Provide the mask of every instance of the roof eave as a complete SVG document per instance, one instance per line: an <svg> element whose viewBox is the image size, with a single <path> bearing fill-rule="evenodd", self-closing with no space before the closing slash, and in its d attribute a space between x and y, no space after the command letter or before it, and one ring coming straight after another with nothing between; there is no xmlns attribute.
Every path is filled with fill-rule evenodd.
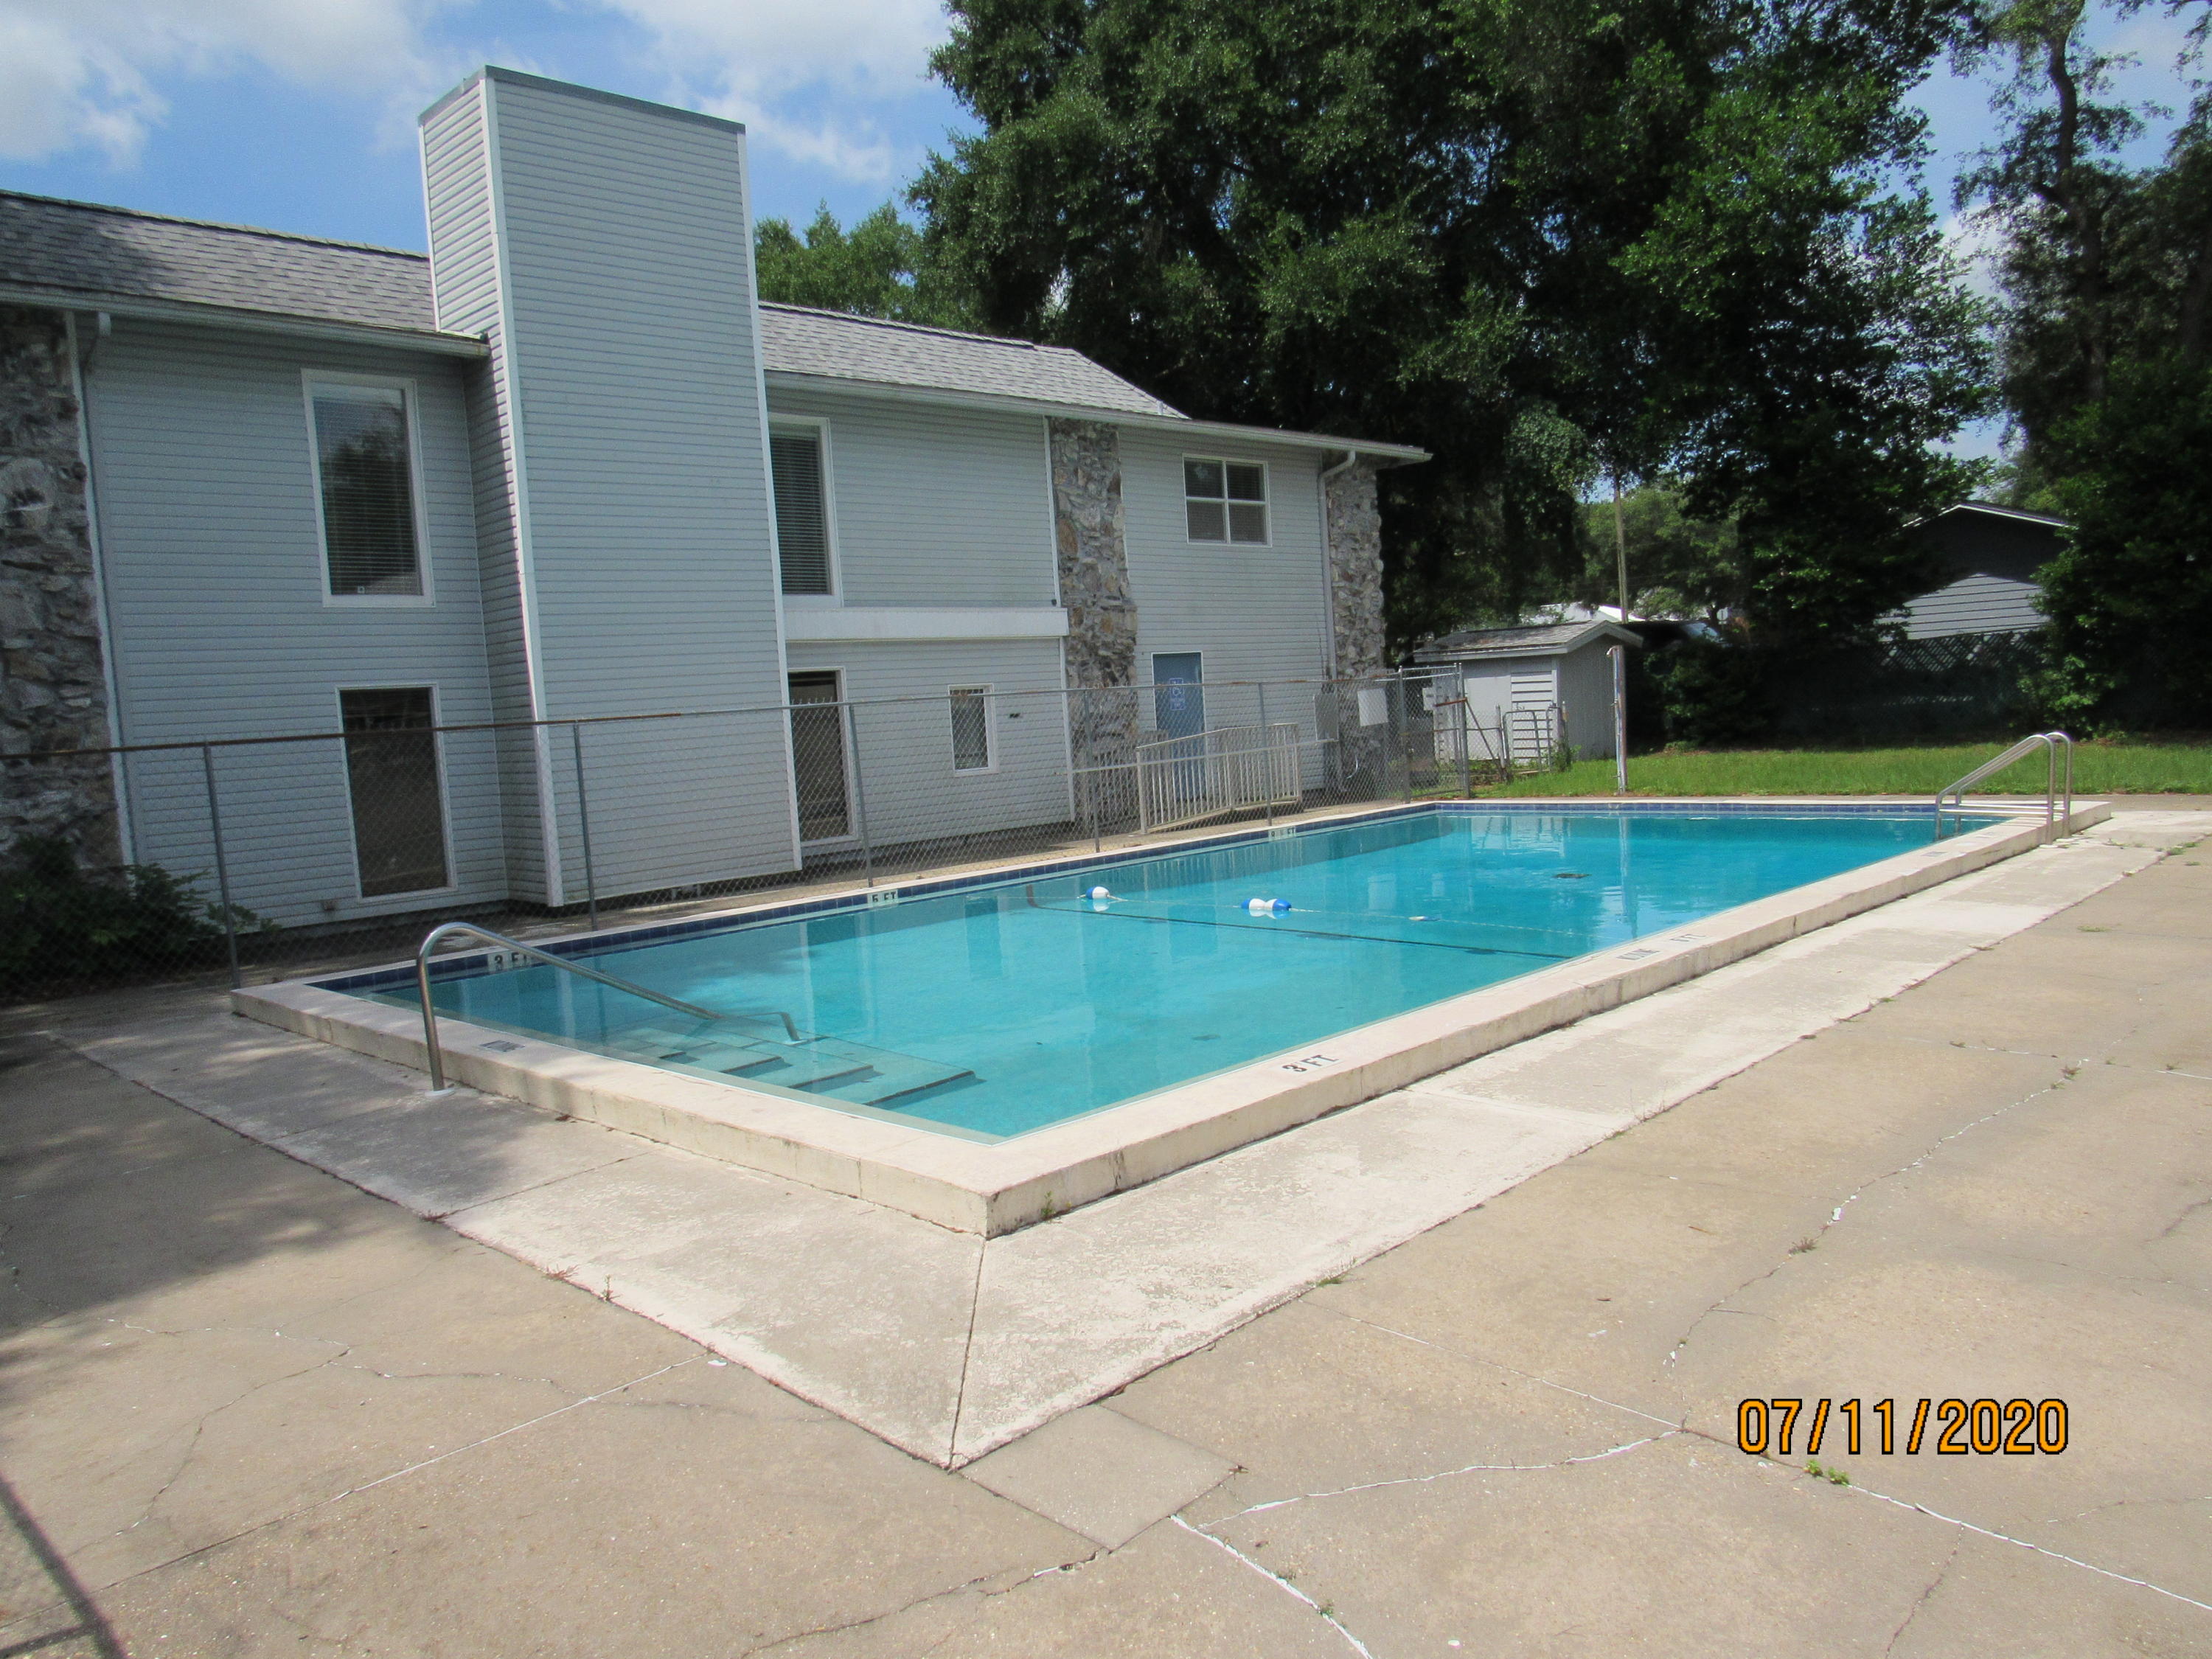
<svg viewBox="0 0 2212 1659"><path fill-rule="evenodd" d="M784 370L769 370L765 377L770 388L840 392L904 401L1098 422L1195 436L1219 437L1330 451L1347 451L1399 465L1430 459L1430 453L1413 447L1337 436L1193 420L1179 414L1159 415L1113 407L864 380L854 377L811 374Z"/></svg>
<svg viewBox="0 0 2212 1659"><path fill-rule="evenodd" d="M479 337L434 331L402 329L295 316L291 314L34 285L0 284L0 303L86 313L100 313L143 319L329 340L346 343L381 345L454 356L480 359L489 353L486 343Z"/></svg>

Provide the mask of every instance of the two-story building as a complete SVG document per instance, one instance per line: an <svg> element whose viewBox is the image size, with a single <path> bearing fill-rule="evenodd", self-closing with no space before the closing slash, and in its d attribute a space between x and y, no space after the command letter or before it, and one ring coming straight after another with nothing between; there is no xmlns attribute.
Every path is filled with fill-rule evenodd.
<svg viewBox="0 0 2212 1659"><path fill-rule="evenodd" d="M580 824L568 734L537 721L799 705L792 715L625 725L595 759L594 789L622 799L629 833L601 848L597 887L610 894L787 871L852 830L848 791L865 784L834 710L806 724L811 706L900 697L921 714L897 775L868 795L881 839L896 839L902 801L984 825L1067 819L1077 748L1066 719L998 718L1009 693L1048 688L1357 676L1382 665L1376 471L1425 458L1401 446L1196 422L1071 350L763 303L755 291L743 128L701 114L487 68L422 117L428 255L17 195L0 195L1 751L153 745L318 732L384 734L380 744L335 743L222 750L223 815L239 901L281 922L346 920L503 898L557 906L577 899ZM157 748L58 769L0 769L0 845L21 833L65 833L95 856L203 866L205 757Z"/></svg>

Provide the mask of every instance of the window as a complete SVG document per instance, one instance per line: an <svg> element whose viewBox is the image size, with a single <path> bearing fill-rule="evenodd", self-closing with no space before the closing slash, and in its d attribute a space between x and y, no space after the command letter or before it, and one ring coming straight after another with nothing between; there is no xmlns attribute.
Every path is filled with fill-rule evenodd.
<svg viewBox="0 0 2212 1659"><path fill-rule="evenodd" d="M340 690L339 694L360 890L364 898L441 889L450 885L433 693L429 687Z"/></svg>
<svg viewBox="0 0 2212 1659"><path fill-rule="evenodd" d="M1188 537L1193 542L1225 542L1263 545L1268 542L1266 468L1262 465L1186 457L1184 463Z"/></svg>
<svg viewBox="0 0 2212 1659"><path fill-rule="evenodd" d="M833 592L830 539L822 428L811 426L772 427L770 433L771 466L781 563L781 591L788 595L827 595Z"/></svg>
<svg viewBox="0 0 2212 1659"><path fill-rule="evenodd" d="M425 593L419 537L408 393L401 386L312 380L308 384L328 594L337 599L418 599Z"/></svg>
<svg viewBox="0 0 2212 1659"><path fill-rule="evenodd" d="M787 678L798 812L802 842L842 839L850 835L845 720L838 671L792 672Z"/></svg>
<svg viewBox="0 0 2212 1659"><path fill-rule="evenodd" d="M994 764L990 720L990 685L954 687L949 692L954 772L990 771Z"/></svg>

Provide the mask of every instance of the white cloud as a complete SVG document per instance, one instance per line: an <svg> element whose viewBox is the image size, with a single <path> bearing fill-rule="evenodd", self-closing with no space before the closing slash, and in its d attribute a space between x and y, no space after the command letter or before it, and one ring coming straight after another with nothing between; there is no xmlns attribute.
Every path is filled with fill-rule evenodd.
<svg viewBox="0 0 2212 1659"><path fill-rule="evenodd" d="M167 111L155 85L166 75L222 73L256 65L295 82L367 88L422 82L432 76L420 39L423 16L441 0L0 0L0 156L27 161L85 147L100 149L118 164L131 160Z"/></svg>
<svg viewBox="0 0 2212 1659"><path fill-rule="evenodd" d="M679 95L709 111L744 121L756 138L785 155L857 180L880 182L894 178L911 161L869 115L851 113L855 105L884 104L920 93L927 84L927 55L947 34L947 20L940 0L599 0L645 31L650 56L681 89Z"/></svg>

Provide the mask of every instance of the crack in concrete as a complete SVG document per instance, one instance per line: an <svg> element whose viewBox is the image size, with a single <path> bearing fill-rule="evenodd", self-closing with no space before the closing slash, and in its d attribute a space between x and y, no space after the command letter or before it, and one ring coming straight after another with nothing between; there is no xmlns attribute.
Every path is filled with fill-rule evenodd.
<svg viewBox="0 0 2212 1659"><path fill-rule="evenodd" d="M960 1428L964 1408L965 1393L974 1355L975 1323L980 1311L981 1282L988 1258L988 1241L979 1241L976 1249L975 1265L970 1289L969 1317L963 1340L960 1376L957 1383L955 1407L948 1434L946 1468L957 1468Z"/></svg>
<svg viewBox="0 0 2212 1659"><path fill-rule="evenodd" d="M599 1392L576 1399L534 1417L518 1422L432 1457L426 1458L325 1498L315 1499L130 1572L106 1585L110 1590L152 1572L162 1571L319 1510L462 1455L585 1406L590 1405L698 1361L705 1356L696 1355L659 1367ZM158 1492L138 1522L118 1531L118 1536L149 1519L161 1493ZM193 1430L195 1442L208 1417L238 1402L234 1400L204 1415ZM308 1367L256 1386L257 1389L320 1367ZM182 1463L161 1490L163 1493L184 1471ZM342 1356L333 1356L329 1364Z"/></svg>
<svg viewBox="0 0 2212 1659"><path fill-rule="evenodd" d="M1449 1356L1464 1363L1487 1367L1670 1428L1683 1427L1676 1419L1656 1415L1631 1406L1582 1390L1536 1373L1528 1372L1498 1361L1437 1343L1340 1310L1325 1308L1314 1304L1319 1310Z"/></svg>
<svg viewBox="0 0 2212 1659"><path fill-rule="evenodd" d="M1001 1568L976 1576L942 1589L932 1591L894 1608L849 1621L811 1627L778 1637L762 1644L743 1650L739 1659L750 1659L750 1656L769 1654L793 1644L819 1637L864 1630L937 1602L971 1595L988 1598L1009 1595L1039 1578L1074 1571L1112 1553L1102 1548L1086 1556L1033 1571L996 1589L990 1588L994 1581L1003 1578L1008 1570ZM923 1655L938 1650L957 1632L948 1632L945 1638L919 1652Z"/></svg>
<svg viewBox="0 0 2212 1659"><path fill-rule="evenodd" d="M2086 1570L2100 1576L2139 1587L2211 1613L2212 1602L2203 1601L2145 1579L2114 1571L1928 1508L1924 1505L1897 1498L1853 1482L1845 1491L1917 1513L1998 1542L2016 1546L2036 1554Z"/></svg>
<svg viewBox="0 0 2212 1659"><path fill-rule="evenodd" d="M2212 1194L2186 1205L2167 1225L2147 1242L2146 1247L2161 1242L2169 1237L2195 1213L2212 1205Z"/></svg>
<svg viewBox="0 0 2212 1659"><path fill-rule="evenodd" d="M2002 1116L2064 1088L2073 1072L2070 1067L2066 1076L1986 1113L1936 1139L1915 1159L1867 1181L1834 1207L1829 1218L1809 1237L1815 1245L1862 1197L1879 1186L1914 1171L1938 1155L1949 1143ZM1719 1313L1741 1313L1751 1311L1729 1308L1727 1304L1754 1285L1771 1279L1799 1256L1808 1253L1802 1245L1790 1249L1767 1270L1747 1279L1712 1304L1687 1327L1669 1350L1662 1364L1672 1368L1704 1322Z"/></svg>
<svg viewBox="0 0 2212 1659"><path fill-rule="evenodd" d="M1892 1653L1905 1631L1917 1618L1948 1576L1964 1543L1963 1538L1957 1538L1939 1570L1891 1634L1882 1651L1885 1659Z"/></svg>
<svg viewBox="0 0 2212 1659"><path fill-rule="evenodd" d="M1328 1623L1362 1659L1374 1659L1370 1649L1336 1618L1332 1609L1317 1602L1291 1583L1224 1540L1183 1520L1180 1515L1168 1517L1176 1526L1207 1541L1311 1609Z"/></svg>
<svg viewBox="0 0 2212 1659"><path fill-rule="evenodd" d="M1670 1426L1666 1431L1619 1444L1595 1453L1577 1455L1535 1464L1494 1464L1477 1463L1425 1474L1372 1481L1253 1504L1208 1522L1208 1527L1218 1527L1243 1516L1310 1501L1405 1486L1423 1485L1475 1473L1536 1473L1599 1462L1672 1438L1687 1431Z"/></svg>

